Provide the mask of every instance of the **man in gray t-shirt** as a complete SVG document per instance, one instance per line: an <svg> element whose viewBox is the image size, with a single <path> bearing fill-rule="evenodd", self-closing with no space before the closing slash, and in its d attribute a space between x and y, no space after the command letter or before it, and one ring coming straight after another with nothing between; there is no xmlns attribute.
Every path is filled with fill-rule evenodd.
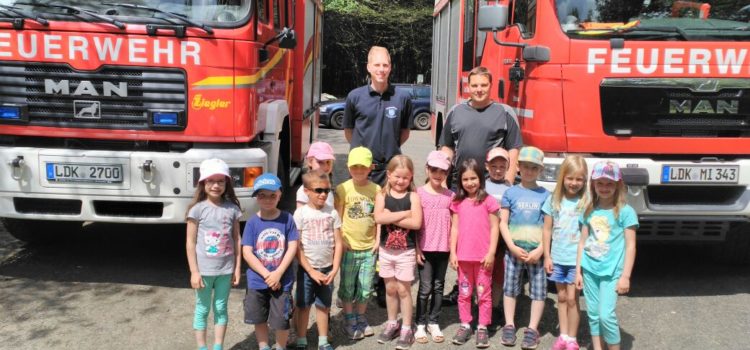
<svg viewBox="0 0 750 350"><path fill-rule="evenodd" d="M510 156L506 178L509 184L513 184L517 171L518 151L523 144L519 126L515 118L504 105L494 102L490 98L490 92L492 77L488 70L483 67L475 67L468 76L471 99L467 102L455 105L449 112L439 140L439 145L441 149L452 156L454 165L452 175L456 176L458 166L466 159L473 158L479 163L482 169L487 152L494 147L501 147L508 150ZM459 180L455 179L454 184L458 184Z"/></svg>

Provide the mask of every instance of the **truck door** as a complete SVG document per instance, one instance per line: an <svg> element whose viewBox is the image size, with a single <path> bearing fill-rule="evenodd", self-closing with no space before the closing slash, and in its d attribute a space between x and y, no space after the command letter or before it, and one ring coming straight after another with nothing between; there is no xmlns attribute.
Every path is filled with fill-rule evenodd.
<svg viewBox="0 0 750 350"><path fill-rule="evenodd" d="M536 0L511 0L509 5L511 10L509 25L502 34L501 40L505 42L516 43L528 43L534 36L536 28L537 11ZM501 46L502 68L503 71L501 75L507 79L505 83L505 103L515 108L519 118L519 122L523 127L524 108L525 104L524 95L529 92L524 90L526 79L520 81L516 80L510 75L510 71L513 66L518 64L526 73L526 63L522 61L522 49L517 47Z"/></svg>

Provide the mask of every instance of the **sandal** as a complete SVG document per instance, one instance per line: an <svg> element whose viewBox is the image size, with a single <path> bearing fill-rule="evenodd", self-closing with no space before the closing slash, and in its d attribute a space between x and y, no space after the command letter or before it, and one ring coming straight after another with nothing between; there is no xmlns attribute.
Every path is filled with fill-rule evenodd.
<svg viewBox="0 0 750 350"><path fill-rule="evenodd" d="M415 341L418 343L424 344L428 343L428 339L427 334L425 331L425 326L420 324L417 328L416 332L414 334Z"/></svg>
<svg viewBox="0 0 750 350"><path fill-rule="evenodd" d="M433 342L438 343L442 343L445 339L445 338L438 324L429 324L427 328L427 332L431 335L432 339Z"/></svg>

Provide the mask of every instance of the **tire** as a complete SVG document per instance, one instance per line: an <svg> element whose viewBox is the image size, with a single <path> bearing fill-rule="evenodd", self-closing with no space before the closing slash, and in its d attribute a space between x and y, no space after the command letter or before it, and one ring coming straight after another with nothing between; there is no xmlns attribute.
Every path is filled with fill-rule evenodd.
<svg viewBox="0 0 750 350"><path fill-rule="evenodd" d="M343 125L344 113L343 111L337 111L331 115L329 122L329 126L332 128L336 129L341 130L343 129Z"/></svg>
<svg viewBox="0 0 750 350"><path fill-rule="evenodd" d="M413 127L418 130L429 130L431 126L430 120L431 116L429 113L425 112L421 112L414 117L413 123Z"/></svg>
<svg viewBox="0 0 750 350"><path fill-rule="evenodd" d="M746 265L750 264L750 224L746 223L737 226L728 232L725 241L713 247L712 255L717 262L728 264L735 264Z"/></svg>
<svg viewBox="0 0 750 350"><path fill-rule="evenodd" d="M72 233L76 233L82 231L82 223L77 221L55 221L2 218L2 223L9 234L21 241L31 244L38 244L40 245L54 243L68 236Z"/></svg>

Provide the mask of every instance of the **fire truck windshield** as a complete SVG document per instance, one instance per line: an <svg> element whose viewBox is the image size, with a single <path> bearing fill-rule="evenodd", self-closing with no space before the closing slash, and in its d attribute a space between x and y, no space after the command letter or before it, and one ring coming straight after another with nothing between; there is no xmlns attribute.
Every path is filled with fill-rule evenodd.
<svg viewBox="0 0 750 350"><path fill-rule="evenodd" d="M118 6L119 0L88 1L72 0L5 0L2 4L31 13L38 13L43 14L45 18L52 20L81 21L101 21L105 18L111 18L119 22L130 23L170 22L195 26L235 27L244 24L249 19L252 0L145 0L127 1L127 6ZM182 17L187 21L180 21L178 17ZM74 9L84 11L83 15Z"/></svg>
<svg viewBox="0 0 750 350"><path fill-rule="evenodd" d="M557 15L562 29L570 38L596 40L607 40L612 37L621 37L630 40L738 41L750 41L750 5L745 1L720 1L636 0L556 0Z"/></svg>

